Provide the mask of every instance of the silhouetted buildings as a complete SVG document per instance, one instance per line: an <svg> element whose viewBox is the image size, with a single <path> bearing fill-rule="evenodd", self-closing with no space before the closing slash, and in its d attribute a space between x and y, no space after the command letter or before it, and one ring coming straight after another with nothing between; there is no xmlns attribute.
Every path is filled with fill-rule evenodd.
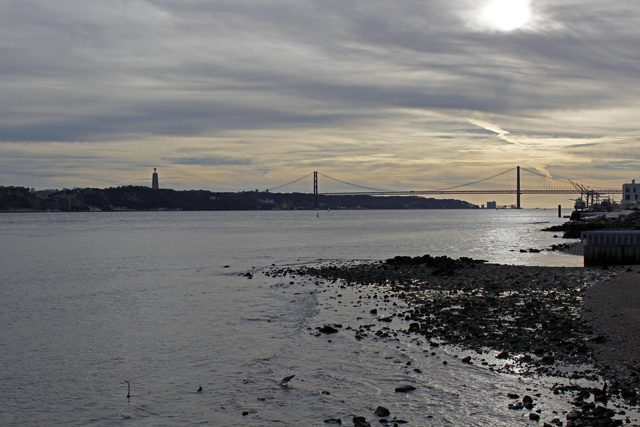
<svg viewBox="0 0 640 427"><path fill-rule="evenodd" d="M637 202L639 201L638 195L640 192L640 184L636 184L635 179L630 183L623 184L622 189L623 194L621 204L627 204Z"/></svg>

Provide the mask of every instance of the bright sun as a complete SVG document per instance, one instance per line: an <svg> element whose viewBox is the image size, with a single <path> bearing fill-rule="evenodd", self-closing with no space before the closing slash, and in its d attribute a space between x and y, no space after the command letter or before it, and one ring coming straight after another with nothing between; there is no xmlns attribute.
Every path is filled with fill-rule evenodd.
<svg viewBox="0 0 640 427"><path fill-rule="evenodd" d="M482 12L482 19L489 25L503 31L512 31L526 24L530 18L530 7L529 9L530 0L491 0L485 7Z"/></svg>

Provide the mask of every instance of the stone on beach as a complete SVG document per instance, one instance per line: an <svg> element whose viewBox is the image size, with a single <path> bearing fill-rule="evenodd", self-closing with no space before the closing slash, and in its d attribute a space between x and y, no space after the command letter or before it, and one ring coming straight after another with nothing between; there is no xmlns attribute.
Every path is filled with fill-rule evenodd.
<svg viewBox="0 0 640 427"><path fill-rule="evenodd" d="M386 408L381 406L378 406L374 412L374 416L375 415L379 417L385 417L390 415L390 411Z"/></svg>
<svg viewBox="0 0 640 427"><path fill-rule="evenodd" d="M329 325L325 325L325 326L319 329L319 332L327 334L331 334L339 332L337 331L339 330Z"/></svg>
<svg viewBox="0 0 640 427"><path fill-rule="evenodd" d="M416 387L409 385L402 385L404 386L396 387L395 390L397 392L409 392L417 389L416 388Z"/></svg>
<svg viewBox="0 0 640 427"><path fill-rule="evenodd" d="M372 425L368 422L367 422L365 417L359 416L354 416L353 419L354 427L369 427Z"/></svg>

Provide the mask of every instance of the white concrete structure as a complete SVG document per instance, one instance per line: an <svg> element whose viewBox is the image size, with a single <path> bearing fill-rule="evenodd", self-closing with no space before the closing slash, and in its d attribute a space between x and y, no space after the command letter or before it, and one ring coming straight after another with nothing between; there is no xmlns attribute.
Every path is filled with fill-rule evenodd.
<svg viewBox="0 0 640 427"><path fill-rule="evenodd" d="M634 203L640 201L640 184L636 184L635 179L629 184L623 184L622 189L622 199L621 203L624 204Z"/></svg>

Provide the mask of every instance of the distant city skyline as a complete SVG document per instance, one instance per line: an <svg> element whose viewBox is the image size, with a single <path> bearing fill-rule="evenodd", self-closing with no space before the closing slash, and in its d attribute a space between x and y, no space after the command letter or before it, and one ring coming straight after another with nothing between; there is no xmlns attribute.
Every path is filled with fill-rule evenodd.
<svg viewBox="0 0 640 427"><path fill-rule="evenodd" d="M271 188L316 170L349 182L393 190L434 189L466 183L518 165L594 187L615 188L639 178L640 59L639 32L640 3L623 0L604 2L592 0L401 0L392 3L373 0L299 2L288 0L264 2L133 0L118 2L7 0L0 8L0 185L19 185L38 189L152 184L149 175L155 166L161 174L161 188L236 191ZM524 207L570 205L568 197L524 197ZM511 197L464 197L460 198L480 205L495 199L499 204L512 204Z"/></svg>

